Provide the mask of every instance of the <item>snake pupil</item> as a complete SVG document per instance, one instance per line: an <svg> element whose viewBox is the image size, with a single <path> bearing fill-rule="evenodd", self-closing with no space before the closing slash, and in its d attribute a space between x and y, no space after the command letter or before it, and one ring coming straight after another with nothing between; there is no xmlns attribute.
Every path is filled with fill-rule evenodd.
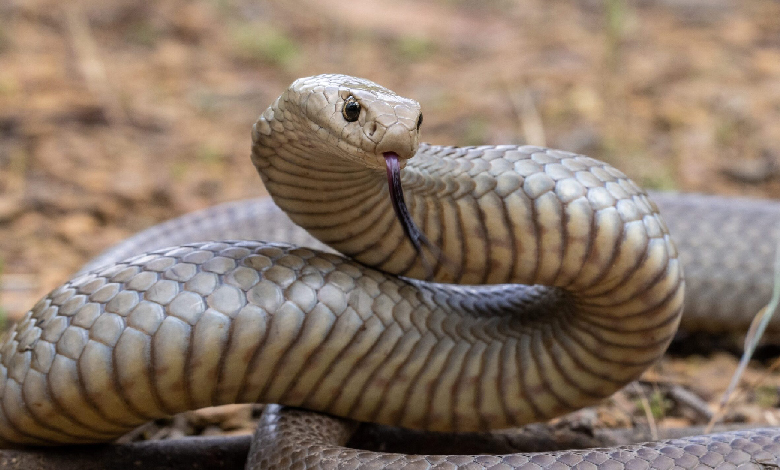
<svg viewBox="0 0 780 470"><path fill-rule="evenodd" d="M350 122L354 122L358 119L360 112L361 106L353 96L349 96L345 101L342 113L346 121Z"/></svg>

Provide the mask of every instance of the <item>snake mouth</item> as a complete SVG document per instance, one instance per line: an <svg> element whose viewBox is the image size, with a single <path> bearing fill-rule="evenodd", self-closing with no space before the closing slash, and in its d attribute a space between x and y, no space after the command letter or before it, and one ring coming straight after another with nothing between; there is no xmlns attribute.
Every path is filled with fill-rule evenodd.
<svg viewBox="0 0 780 470"><path fill-rule="evenodd" d="M386 166L388 186L390 197L396 216L400 223L406 236L412 244L420 259L427 273L428 280L432 280L434 273L433 267L427 261L424 255L424 248L427 248L431 253L434 259L434 265L438 263L441 259L441 251L429 241L422 231L417 226L412 218L404 197L401 181L401 168L399 156L396 152L383 152L383 156L385 160Z"/></svg>

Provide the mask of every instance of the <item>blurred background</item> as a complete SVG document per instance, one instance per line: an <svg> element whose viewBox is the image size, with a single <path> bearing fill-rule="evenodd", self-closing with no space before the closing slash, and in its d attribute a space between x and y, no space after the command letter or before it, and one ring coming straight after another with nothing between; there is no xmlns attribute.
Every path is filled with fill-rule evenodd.
<svg viewBox="0 0 780 470"><path fill-rule="evenodd" d="M614 164L648 188L780 198L780 0L377 0L228 0L104 1L0 0L0 318L17 318L48 291L64 281L88 259L131 234L168 218L225 201L264 195L264 189L249 160L250 128L257 117L295 78L332 71L366 77L421 102L424 110L423 140L434 143L460 145L529 143L585 153ZM670 363L648 374L650 399L638 404L642 395L616 400L630 418L658 412L668 426L693 420L667 415L670 392L679 383L699 385L698 395L715 400L718 393L700 388L718 377L728 380L735 358L725 355L721 361ZM755 390L752 420L778 421L777 409L779 377L762 378L767 386ZM659 396L658 382L670 385Z"/></svg>

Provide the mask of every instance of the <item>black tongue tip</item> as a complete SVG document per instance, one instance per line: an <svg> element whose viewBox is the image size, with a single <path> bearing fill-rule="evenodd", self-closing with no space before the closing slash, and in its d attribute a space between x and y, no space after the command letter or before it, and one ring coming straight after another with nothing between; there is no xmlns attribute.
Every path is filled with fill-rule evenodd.
<svg viewBox="0 0 780 470"><path fill-rule="evenodd" d="M441 254L439 250L431 244L422 232L416 225L413 220L406 205L402 188L399 157L395 152L384 152L383 156L386 162L386 166L388 186L391 200L394 210L398 219L401 224L405 234L412 244L421 260L428 273L429 280L433 278L433 270L426 260L423 253L423 246L427 247L438 261Z"/></svg>

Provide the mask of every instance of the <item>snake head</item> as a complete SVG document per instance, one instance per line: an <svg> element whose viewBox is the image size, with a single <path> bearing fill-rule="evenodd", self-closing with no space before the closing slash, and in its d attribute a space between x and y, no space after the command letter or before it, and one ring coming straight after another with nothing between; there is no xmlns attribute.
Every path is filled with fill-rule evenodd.
<svg viewBox="0 0 780 470"><path fill-rule="evenodd" d="M380 171L385 169L384 152L393 152L398 156L401 167L416 153L419 145L419 128L422 121L420 106L417 101L403 97L369 80L342 75L319 75L296 80L260 118L256 124L253 135L256 145L272 148L284 144L294 143L309 150L312 155L334 157L334 162L352 162ZM285 140L273 142L273 138Z"/></svg>

